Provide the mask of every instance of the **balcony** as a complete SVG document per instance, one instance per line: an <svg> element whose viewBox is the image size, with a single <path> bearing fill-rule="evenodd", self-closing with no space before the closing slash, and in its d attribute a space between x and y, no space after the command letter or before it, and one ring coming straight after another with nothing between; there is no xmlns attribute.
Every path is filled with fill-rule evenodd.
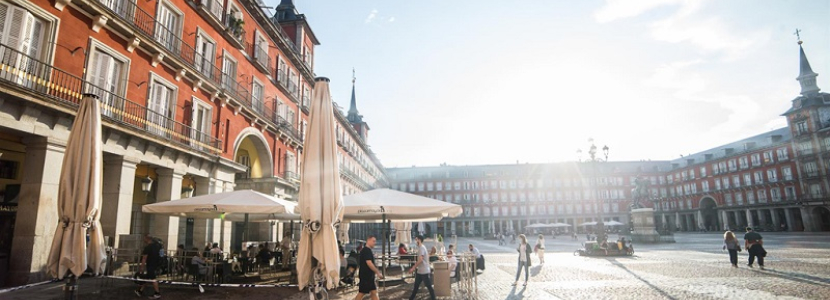
<svg viewBox="0 0 830 300"><path fill-rule="evenodd" d="M255 44L248 44L248 48L251 49L251 57L253 58L254 66L262 72L266 74L271 74L271 70L269 67L271 64L271 59L268 55L268 47L267 43L261 41Z"/></svg>
<svg viewBox="0 0 830 300"><path fill-rule="evenodd" d="M164 115L158 114L144 106L130 101L123 97L96 86L76 76L30 57L4 45L0 44L0 85L4 86L3 90L14 89L22 89L28 92L56 101L60 104L76 109L84 93L90 93L98 95L101 103L102 115L104 121L119 127L138 131L141 137L143 132L157 136L165 142L170 142L183 147L210 155L221 155L221 140L213 137L207 133L201 132Z"/></svg>
<svg viewBox="0 0 830 300"><path fill-rule="evenodd" d="M226 14L224 26L225 24L226 29L222 31L223 34L230 43L235 47L244 51L246 46L244 40L245 35L245 31L243 27L244 21L237 17L234 17L233 14Z"/></svg>
<svg viewBox="0 0 830 300"><path fill-rule="evenodd" d="M205 19L219 32L223 31L225 26L222 21L224 8L222 2L218 0L199 0L197 12Z"/></svg>
<svg viewBox="0 0 830 300"><path fill-rule="evenodd" d="M187 66L198 70L215 84L219 84L216 72L203 69L205 60L200 58L193 46L183 41L178 33L157 22L154 16L138 7L135 2L126 0L99 0L87 2L93 5L81 6L95 14L99 8L110 13L114 19L124 23L112 22L107 23L128 36L135 36L140 38L142 44L146 43L153 45L160 50L166 51L165 59L171 58L175 65Z"/></svg>
<svg viewBox="0 0 830 300"><path fill-rule="evenodd" d="M243 104L243 106L251 108L252 106L251 99L251 95L248 89L239 82L237 80L234 75L226 73L222 73L222 83L221 88L224 93L232 97L238 101Z"/></svg>
<svg viewBox="0 0 830 300"><path fill-rule="evenodd" d="M293 124L283 119L278 117L280 119L280 123L278 125L279 130L283 132L290 137L297 141L301 142L303 141L302 137L299 132Z"/></svg>

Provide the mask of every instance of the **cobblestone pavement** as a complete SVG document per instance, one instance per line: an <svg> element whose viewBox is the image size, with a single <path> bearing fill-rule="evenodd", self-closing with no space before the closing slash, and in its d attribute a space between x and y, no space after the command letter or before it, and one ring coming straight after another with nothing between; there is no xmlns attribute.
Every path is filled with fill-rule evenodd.
<svg viewBox="0 0 830 300"><path fill-rule="evenodd" d="M805 299L830 299L830 234L763 233L767 251L766 270L746 267L746 251L740 253L740 267L736 269L729 264L727 254L721 250L722 238L718 233L702 234L677 234L677 244L635 245L636 254L631 257L585 257L573 256L573 252L584 240L575 241L567 237L547 240L546 264L540 265L534 256L528 287L512 287L516 269L516 245L499 246L496 241L459 238L458 245L475 244L486 257L486 270L478 276L478 300L545 299ZM290 288L261 288L249 289L227 288L207 288L203 294L194 288L164 286L164 299L276 299L307 300L308 296ZM81 288L92 293L79 299L137 299L131 292L134 285L122 282L113 286L89 286ZM41 289L33 289L4 294L0 294L0 299L60 299L60 287L55 285ZM407 279L408 283L380 290L381 299L407 299L412 287L412 279ZM353 299L357 288L347 288L331 294L331 299ZM417 299L428 299L426 289L422 287ZM452 299L464 299L463 295L456 293Z"/></svg>

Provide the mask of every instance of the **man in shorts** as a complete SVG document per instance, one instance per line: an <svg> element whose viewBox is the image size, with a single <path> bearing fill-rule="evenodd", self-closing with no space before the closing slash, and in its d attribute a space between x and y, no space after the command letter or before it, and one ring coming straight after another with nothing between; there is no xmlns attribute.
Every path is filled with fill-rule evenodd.
<svg viewBox="0 0 830 300"><path fill-rule="evenodd" d="M151 299L161 299L161 295L159 289L158 281L155 281L156 277L156 269L161 262L161 257L162 245L152 237L150 235L146 235L143 240L146 244L142 253L141 262L139 266L138 273L142 272L142 265L144 268L145 274L139 278L153 281L154 295L149 297ZM143 290L146 282L142 281L139 288L133 292L139 297L143 296Z"/></svg>
<svg viewBox="0 0 830 300"><path fill-rule="evenodd" d="M365 294L369 294L372 300L379 300L377 289L375 282L375 274L382 280L383 276L374 264L374 257L372 249L375 246L376 240L375 236L370 235L366 240L366 246L361 249L359 256L359 286L358 293L355 300L362 300Z"/></svg>

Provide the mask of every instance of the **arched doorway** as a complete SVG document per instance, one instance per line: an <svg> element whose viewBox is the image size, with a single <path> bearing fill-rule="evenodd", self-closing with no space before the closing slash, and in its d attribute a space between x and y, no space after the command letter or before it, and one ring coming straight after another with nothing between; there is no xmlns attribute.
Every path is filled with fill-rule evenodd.
<svg viewBox="0 0 830 300"><path fill-rule="evenodd" d="M813 219L816 225L816 229L820 231L830 231L830 211L828 208L819 206L813 209Z"/></svg>
<svg viewBox="0 0 830 300"><path fill-rule="evenodd" d="M710 197L705 197L700 200L699 207L701 214L702 219L698 221L704 226L705 230L711 231L715 231L720 230L721 226L719 224L717 208L717 205L714 199Z"/></svg>
<svg viewBox="0 0 830 300"><path fill-rule="evenodd" d="M273 177L274 164L273 163L273 156L264 135L260 131L253 128L247 128L238 135L234 145L234 161L240 164L247 166L248 170L244 173L237 173L237 179L260 178L266 178Z"/></svg>

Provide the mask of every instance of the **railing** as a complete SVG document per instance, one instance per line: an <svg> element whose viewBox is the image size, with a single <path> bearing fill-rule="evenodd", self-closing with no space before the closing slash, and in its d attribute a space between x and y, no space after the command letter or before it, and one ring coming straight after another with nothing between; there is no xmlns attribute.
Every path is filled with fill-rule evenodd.
<svg viewBox="0 0 830 300"><path fill-rule="evenodd" d="M108 90L94 85L74 75L41 62L7 46L0 44L0 80L3 84L15 86L62 102L73 108L77 107L84 93L92 93L98 95L104 119L118 124L148 132L180 145L210 154L220 154L220 140L151 110L146 107L130 101Z"/></svg>
<svg viewBox="0 0 830 300"><path fill-rule="evenodd" d="M235 19L232 14L227 14L225 17L225 26L227 27L227 31L239 42L244 45L244 37L245 31L240 22Z"/></svg>
<svg viewBox="0 0 830 300"><path fill-rule="evenodd" d="M135 2L126 0L96 0L101 4L108 9L114 14L133 27L139 32L157 42L186 64L192 67L196 68L197 55L194 47L183 41L180 37L180 32L173 31L162 24L156 21L155 17L138 7Z"/></svg>
<svg viewBox="0 0 830 300"><path fill-rule="evenodd" d="M281 177L282 177L287 180L298 181L300 180L299 174L295 172L288 171L284 171L286 172L283 172Z"/></svg>
<svg viewBox="0 0 830 300"><path fill-rule="evenodd" d="M235 98L244 104L248 107L252 107L251 100L251 95L247 88L240 83L233 75L222 72L222 88L225 93Z"/></svg>
<svg viewBox="0 0 830 300"><path fill-rule="evenodd" d="M194 55L195 69L205 76L211 81L218 85L220 84L222 76L222 72L220 68L215 65L215 57L208 57L196 52Z"/></svg>
<svg viewBox="0 0 830 300"><path fill-rule="evenodd" d="M290 122L283 120L285 119L280 118L281 120L279 127L290 136L295 139L299 141L302 141L302 137L299 133L295 126Z"/></svg>
<svg viewBox="0 0 830 300"><path fill-rule="evenodd" d="M253 45L252 46L252 55L256 61L256 62L260 64L263 70L268 70L270 73L269 67L271 63L271 59L268 55L267 48L267 42L263 49L262 41Z"/></svg>

